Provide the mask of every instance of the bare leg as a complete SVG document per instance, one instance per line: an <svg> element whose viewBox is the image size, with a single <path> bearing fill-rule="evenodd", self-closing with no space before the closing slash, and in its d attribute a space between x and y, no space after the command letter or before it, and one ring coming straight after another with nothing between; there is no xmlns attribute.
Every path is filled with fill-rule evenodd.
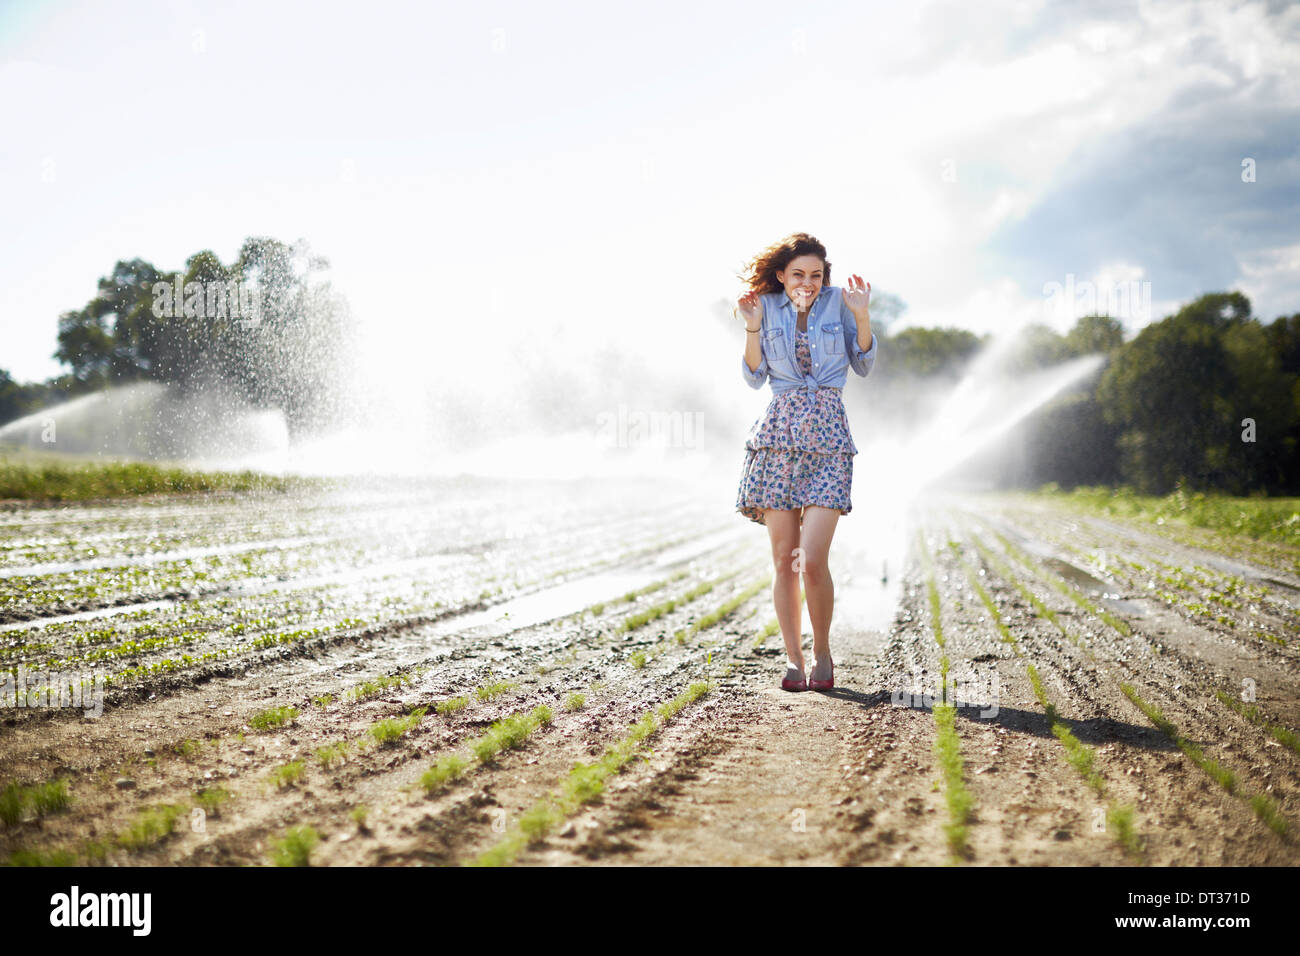
<svg viewBox="0 0 1300 956"><path fill-rule="evenodd" d="M809 679L826 680L832 677L829 637L834 601L834 587L828 564L829 548L840 514L839 510L806 505L800 537L800 546L802 553L804 586L813 632L813 653L814 663Z"/></svg>
<svg viewBox="0 0 1300 956"><path fill-rule="evenodd" d="M800 538L800 512L796 510L765 509L764 522L768 529L771 542L774 571L773 596L775 610L787 653L787 678L794 680L805 680L801 638L802 606L801 607L798 555L797 550Z"/></svg>

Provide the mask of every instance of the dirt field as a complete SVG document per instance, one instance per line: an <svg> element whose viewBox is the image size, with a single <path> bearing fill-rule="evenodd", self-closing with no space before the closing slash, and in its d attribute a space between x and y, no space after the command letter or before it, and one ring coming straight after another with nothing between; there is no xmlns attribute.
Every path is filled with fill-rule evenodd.
<svg viewBox="0 0 1300 956"><path fill-rule="evenodd" d="M0 857L14 861L190 865L268 864L291 827L313 827L312 865L453 865L490 859L522 865L833 864L1296 865L1300 811L1300 679L1296 670L1300 557L1294 550L1213 533L1100 519L1011 496L939 498L916 510L892 613L878 626L860 626L869 590L881 591L879 563L837 540L830 555L837 588L834 691L793 694L778 690L784 657L774 625L766 535L761 528L683 488L469 481L297 499L214 496L53 509L11 504L0 515L0 663L15 681L20 671L109 676L100 717L72 707L22 706L0 710L0 785L10 783L11 821L0 825ZM946 769L938 754L945 659L958 749ZM15 795L64 779L68 806ZM428 773L453 754L462 761L437 782ZM663 707L704 680L699 698ZM537 811L558 794L543 825ZM512 731L493 722L522 715Z"/></svg>

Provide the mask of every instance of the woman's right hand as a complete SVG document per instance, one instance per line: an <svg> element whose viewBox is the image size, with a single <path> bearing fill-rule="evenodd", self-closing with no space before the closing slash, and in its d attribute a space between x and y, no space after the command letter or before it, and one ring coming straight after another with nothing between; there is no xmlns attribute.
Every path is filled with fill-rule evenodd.
<svg viewBox="0 0 1300 956"><path fill-rule="evenodd" d="M745 322L748 331L755 331L760 330L763 316L763 305L761 297L755 291L751 290L738 297L737 304L737 310Z"/></svg>

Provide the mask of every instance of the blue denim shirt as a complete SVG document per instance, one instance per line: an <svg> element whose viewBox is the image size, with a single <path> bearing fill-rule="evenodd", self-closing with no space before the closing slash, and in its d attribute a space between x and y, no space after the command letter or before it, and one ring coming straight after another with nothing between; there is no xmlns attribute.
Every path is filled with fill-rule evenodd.
<svg viewBox="0 0 1300 956"><path fill-rule="evenodd" d="M857 348L857 320L844 301L840 287L825 286L811 307L807 320L808 335L813 366L811 374L805 376L797 366L794 345L797 328L797 308L785 291L762 294L763 316L760 336L762 353L757 370L751 371L742 355L742 368L746 382L757 390L770 375L773 394L804 387L812 395L818 387L843 387L850 367L860 376L868 375L875 362L877 342L873 329L871 345L865 352Z"/></svg>

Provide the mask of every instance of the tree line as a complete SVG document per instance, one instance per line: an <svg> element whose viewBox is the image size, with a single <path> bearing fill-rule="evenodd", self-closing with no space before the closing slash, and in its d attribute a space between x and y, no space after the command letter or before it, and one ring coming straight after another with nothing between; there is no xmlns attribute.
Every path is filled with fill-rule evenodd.
<svg viewBox="0 0 1300 956"><path fill-rule="evenodd" d="M293 434L330 420L344 398L340 386L355 327L345 301L320 276L330 265L302 244L290 245L266 237L247 238L232 264L225 266L213 252L205 250L187 258L184 270L167 272L140 258L118 261L109 275L100 278L96 295L83 307L59 315L55 356L70 371L40 383L21 384L0 368L0 423L96 390L138 382L160 382L181 395L218 385L252 408L281 408Z"/></svg>
<svg viewBox="0 0 1300 956"><path fill-rule="evenodd" d="M1251 314L1250 300L1239 292L1205 294L1173 314L1147 325L1127 342L1121 321L1106 315L1084 316L1064 336L1043 325L1028 326L1010 363L1012 373L1049 368L1076 357L1099 353L1106 359L1099 371L1057 396L1015 428L1026 458L1015 473L1016 483L1031 487L1053 481L1066 488L1082 484L1127 484L1142 494L1166 494L1177 488L1238 494L1300 494L1300 313L1263 324ZM881 337L881 361L871 375L879 378L870 400L906 420L908 409L888 397L907 394L909 386L943 379L958 380L989 338L958 329L911 328Z"/></svg>
<svg viewBox="0 0 1300 956"><path fill-rule="evenodd" d="M1010 361L1012 374L1050 368L1076 357L1101 353L1104 365L1015 427L1025 456L1013 478L1020 485L1128 484L1140 493L1165 494L1177 487L1231 493L1300 494L1300 313L1261 324L1243 293L1206 294L1127 339L1121 321L1106 315L1084 316L1064 335L1038 324L1025 330ZM329 265L306 249L265 238L249 238L228 267L208 250L189 257L183 270L167 273L140 259L118 262L85 307L59 315L56 356L70 371L42 383L19 384L0 368L0 424L97 389L139 381L156 381L182 393L217 383L251 406L281 408L294 433L331 420L343 403L344 364L356 332L345 301L315 277ZM883 357L872 372L872 414L883 414L904 427L924 419L937 385L958 381L990 338L954 328L910 328L891 333L887 327L904 306L884 297L874 325Z"/></svg>

